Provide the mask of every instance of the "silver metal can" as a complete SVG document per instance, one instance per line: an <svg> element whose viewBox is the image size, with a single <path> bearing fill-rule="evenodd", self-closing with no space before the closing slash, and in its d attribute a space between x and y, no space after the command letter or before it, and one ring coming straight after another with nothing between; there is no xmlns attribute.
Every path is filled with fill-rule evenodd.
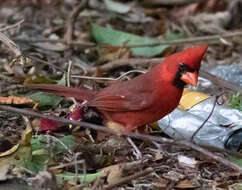
<svg viewBox="0 0 242 190"><path fill-rule="evenodd" d="M194 138L194 142L202 146L220 150L226 149L230 151L235 151L239 152L242 148L242 113L238 110L229 108L222 105L216 105L214 111L209 119L205 124L199 131ZM196 131L208 117L214 105L215 97L208 97L201 100L201 101L190 107L186 110L177 108L171 113L157 122L162 131L171 137L178 140L189 140ZM198 96L194 96L193 98L198 99ZM191 95L189 98L191 99Z"/></svg>

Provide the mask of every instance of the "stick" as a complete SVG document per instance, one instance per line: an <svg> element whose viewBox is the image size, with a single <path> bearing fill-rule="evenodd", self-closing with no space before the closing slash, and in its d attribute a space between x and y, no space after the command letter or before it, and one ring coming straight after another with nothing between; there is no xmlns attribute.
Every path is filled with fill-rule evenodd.
<svg viewBox="0 0 242 190"><path fill-rule="evenodd" d="M239 166L223 158L218 156L207 150L194 144L189 141L174 141L174 140L156 136L146 135L138 133L134 133L130 132L131 133L127 133L123 132L122 135L139 139L146 141L147 140L152 142L153 141L161 143L166 143L170 144L183 145L191 148L202 153L210 158L223 164L234 170L239 171L237 172L242 173L242 168ZM70 124L80 126L91 129L97 130L108 133L116 135L119 135L116 131L100 125L97 125L85 122L81 122L53 116L44 115L33 111L12 107L10 106L0 105L0 110L14 112L25 115L30 116L38 117L42 118L49 119L66 124Z"/></svg>
<svg viewBox="0 0 242 190"><path fill-rule="evenodd" d="M129 176L121 178L120 181L116 182L118 183L107 185L106 187L104 186L103 190L110 190L115 188L115 189L120 186L127 183L128 182L134 179L136 179L140 177L143 177L153 172L154 170L154 169L150 167L148 168L147 168L143 171L141 171Z"/></svg>
<svg viewBox="0 0 242 190"><path fill-rule="evenodd" d="M202 43L209 43L209 41L215 40L219 40L222 38L231 38L237 36L242 36L242 31L237 31L235 32L229 32L225 34L217 35L200 36L198 37L186 38L168 41L161 41L153 43L145 44L135 44L127 45L124 47L129 48L148 47L150 47L162 45L168 45L173 46L182 44ZM63 40L45 39L27 39L17 38L13 38L13 40L18 41L29 43L45 42L56 43L64 43L67 41ZM86 42L70 41L69 44L72 45L87 47L97 47L97 44L89 43L91 42ZM112 45L108 45L100 44L99 47L106 48L114 47L113 46ZM115 46L120 48L123 47L122 45L118 46L119 45Z"/></svg>
<svg viewBox="0 0 242 190"><path fill-rule="evenodd" d="M74 9L70 14L68 17L66 25L66 31L64 35L64 39L69 46L72 39L73 33L76 19L81 11L85 8L86 8L87 4L88 1L86 0L82 0L80 4L74 8Z"/></svg>

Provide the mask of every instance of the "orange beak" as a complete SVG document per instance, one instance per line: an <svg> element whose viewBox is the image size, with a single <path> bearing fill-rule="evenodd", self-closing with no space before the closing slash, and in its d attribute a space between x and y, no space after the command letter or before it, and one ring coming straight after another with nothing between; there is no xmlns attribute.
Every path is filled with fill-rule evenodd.
<svg viewBox="0 0 242 190"><path fill-rule="evenodd" d="M185 82L185 83L189 85L196 86L198 81L198 72L196 71L194 72L187 72L181 76L181 80Z"/></svg>

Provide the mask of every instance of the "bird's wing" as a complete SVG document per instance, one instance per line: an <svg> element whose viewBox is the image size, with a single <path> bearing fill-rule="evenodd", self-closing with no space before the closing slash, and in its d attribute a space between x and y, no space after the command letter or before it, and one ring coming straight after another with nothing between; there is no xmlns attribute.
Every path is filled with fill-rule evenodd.
<svg viewBox="0 0 242 190"><path fill-rule="evenodd" d="M91 106L96 107L99 109L107 111L130 111L141 110L149 107L150 105L150 103L149 98L147 101L147 96L151 95L149 94L140 94L137 96L132 96L116 95L110 96L108 95L103 97L99 97L89 104Z"/></svg>
<svg viewBox="0 0 242 190"><path fill-rule="evenodd" d="M154 92L153 92L151 87L146 85L151 85L149 84L145 84L148 82L146 81L142 81L142 83L136 83L136 85L133 85L133 83L120 83L120 85L115 85L105 89L96 94L96 96L89 102L89 106L97 107L98 109L106 111L132 111L145 109L151 106L153 97L152 96Z"/></svg>

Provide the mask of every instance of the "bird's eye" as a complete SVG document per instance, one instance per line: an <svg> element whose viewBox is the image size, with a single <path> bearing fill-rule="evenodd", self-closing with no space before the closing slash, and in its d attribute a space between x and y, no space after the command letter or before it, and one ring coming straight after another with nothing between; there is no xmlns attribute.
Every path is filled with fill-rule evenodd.
<svg viewBox="0 0 242 190"><path fill-rule="evenodd" d="M179 68L178 68L180 73L192 72L196 71L195 70L189 67L186 63L182 62L180 63L179 64Z"/></svg>
<svg viewBox="0 0 242 190"><path fill-rule="evenodd" d="M180 65L178 66L182 67L186 64L182 62L178 64Z"/></svg>
<svg viewBox="0 0 242 190"><path fill-rule="evenodd" d="M185 67L185 63L181 62L180 64L179 62L179 71L184 71Z"/></svg>

